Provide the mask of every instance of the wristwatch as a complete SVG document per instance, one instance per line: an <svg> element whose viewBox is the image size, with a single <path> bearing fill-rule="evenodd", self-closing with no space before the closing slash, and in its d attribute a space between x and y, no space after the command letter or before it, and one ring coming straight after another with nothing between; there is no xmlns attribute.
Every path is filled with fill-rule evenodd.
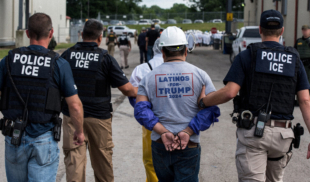
<svg viewBox="0 0 310 182"><path fill-rule="evenodd" d="M206 107L203 101L203 97L199 102L199 107L202 108L206 108Z"/></svg>

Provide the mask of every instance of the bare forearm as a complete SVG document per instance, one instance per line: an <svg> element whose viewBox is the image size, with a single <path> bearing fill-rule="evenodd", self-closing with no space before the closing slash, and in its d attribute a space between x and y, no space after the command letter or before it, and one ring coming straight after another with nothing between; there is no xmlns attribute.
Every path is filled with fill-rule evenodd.
<svg viewBox="0 0 310 182"><path fill-rule="evenodd" d="M83 133L83 108L81 103L77 103L79 104L70 105L72 106L69 105L69 107L70 117L75 127L77 133Z"/></svg>
<svg viewBox="0 0 310 182"><path fill-rule="evenodd" d="M162 133L170 131L166 129L162 124L158 122L153 128L153 130L157 133L161 135Z"/></svg>
<svg viewBox="0 0 310 182"><path fill-rule="evenodd" d="M309 132L310 132L310 111L309 113L310 109L310 101L303 101L299 102L299 104L302 114L304 121L307 127Z"/></svg>
<svg viewBox="0 0 310 182"><path fill-rule="evenodd" d="M205 105L206 106L208 106L206 107L222 104L227 102L232 99L230 98L232 97L227 96L227 94L224 89L221 89L221 90L214 92L213 92L209 94L205 97L204 96L203 101Z"/></svg>

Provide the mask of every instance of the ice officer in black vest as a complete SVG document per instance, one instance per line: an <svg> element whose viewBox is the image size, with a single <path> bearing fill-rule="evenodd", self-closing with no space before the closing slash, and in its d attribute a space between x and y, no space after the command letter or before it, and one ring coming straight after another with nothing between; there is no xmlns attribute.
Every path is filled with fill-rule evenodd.
<svg viewBox="0 0 310 182"><path fill-rule="evenodd" d="M88 147L96 181L101 181L114 182L112 159L113 149L114 145L112 141L112 119L111 114L112 110L111 97L111 87L119 89L125 96L136 97L137 92L128 80L120 68L116 60L104 50L98 47L102 41L103 26L98 20L90 19L85 24L82 34L83 42L79 42L74 46L65 51L62 56L70 63L77 88L84 107L84 123L85 143L81 146L72 145L72 141L71 136L74 131L72 120L69 116L68 107L65 105L63 109L64 119L64 139L63 150L64 148L67 181L75 181L84 182L86 174L86 151Z"/></svg>
<svg viewBox="0 0 310 182"><path fill-rule="evenodd" d="M57 140L60 141L60 131L62 122L59 116L61 109L61 96L65 97L74 126L76 132L72 134L72 145L77 146L83 144L84 140L83 125L83 111L82 104L78 96L70 66L67 61L62 58L56 53L47 48L53 36L53 30L51 18L47 15L42 13L37 13L29 17L27 35L30 40L30 46L13 49L9 53L0 63L0 80L1 98L0 107L4 118L0 120L0 128L5 136L5 162L7 181L12 182L37 181L56 181L56 177L59 161L59 152Z"/></svg>
<svg viewBox="0 0 310 182"><path fill-rule="evenodd" d="M259 31L262 38L262 43L257 43L249 45L247 49L239 54L235 59L229 71L224 80L225 87L217 91L210 94L199 101L200 107L222 104L234 98L234 104L233 123L237 123L237 147L235 155L239 181L264 181L268 182L283 181L284 171L286 166L290 160L292 155L292 142L295 136L293 144L295 148L299 147L300 136L303 134L303 127L299 124L293 125L293 116L295 95L298 96L300 107L306 126L310 131L310 114L309 85L306 73L297 51L291 47L285 47L279 44L279 38L284 33L283 18L280 12L273 10L263 11L261 17ZM309 146L307 158L310 158L310 144ZM237 97L238 92L241 94Z"/></svg>

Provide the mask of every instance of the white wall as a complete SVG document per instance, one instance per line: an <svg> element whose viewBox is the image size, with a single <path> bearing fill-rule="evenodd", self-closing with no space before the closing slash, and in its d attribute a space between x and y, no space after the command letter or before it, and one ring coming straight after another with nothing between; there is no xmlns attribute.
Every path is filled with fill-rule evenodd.
<svg viewBox="0 0 310 182"><path fill-rule="evenodd" d="M69 35L69 31L67 26L66 28L66 0L29 0L29 11L31 16L35 13L42 12L48 14L51 18L53 23L54 33L55 38L57 42L66 42L66 39ZM16 31L18 27L19 9L19 0L0 0L0 41L15 41L16 35ZM24 3L23 28L26 29L25 24L25 0Z"/></svg>
<svg viewBox="0 0 310 182"><path fill-rule="evenodd" d="M285 31L283 37L285 38L286 46L293 46L294 44L295 28L295 0L287 0L287 15L282 17L284 17L284 23ZM249 0L245 0L245 4L244 15L245 25L247 25L248 17L247 18L249 10L251 12L250 21L252 22L256 22L256 25L259 25L260 17L261 14L262 0L254 0L252 4ZM301 29L302 25L306 25L304 24L310 25L310 12L308 11L307 10L308 0L299 0L298 9L297 31L297 38L298 38L302 36ZM264 12L265 10L276 9L275 3L271 0L264 0L264 4L263 8ZM281 13L282 5L280 0L278 3L278 11L280 11ZM253 14L252 12L254 12L254 16ZM256 11L256 15L255 17L255 13Z"/></svg>

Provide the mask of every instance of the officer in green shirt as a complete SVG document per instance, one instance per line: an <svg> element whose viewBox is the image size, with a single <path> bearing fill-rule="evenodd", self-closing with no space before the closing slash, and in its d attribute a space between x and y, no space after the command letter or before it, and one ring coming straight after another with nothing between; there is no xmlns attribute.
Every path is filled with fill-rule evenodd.
<svg viewBox="0 0 310 182"><path fill-rule="evenodd" d="M309 81L310 77L310 26L308 25L303 25L302 28L302 32L303 36L296 41L294 48L298 51L300 55L300 59L301 59L304 65L308 78Z"/></svg>
<svg viewBox="0 0 310 182"><path fill-rule="evenodd" d="M115 47L116 43L117 37L115 33L114 34L113 29L111 29L109 34L108 35L106 39L106 43L108 47L108 54L112 56L113 58L114 56Z"/></svg>

